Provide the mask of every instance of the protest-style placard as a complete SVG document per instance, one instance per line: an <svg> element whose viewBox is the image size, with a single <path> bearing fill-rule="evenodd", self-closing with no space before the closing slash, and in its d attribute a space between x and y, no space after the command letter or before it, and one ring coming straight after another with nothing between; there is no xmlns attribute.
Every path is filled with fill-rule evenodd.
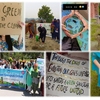
<svg viewBox="0 0 100 100"><path fill-rule="evenodd" d="M41 73L42 76L44 76L44 59L40 58L37 58L38 69Z"/></svg>
<svg viewBox="0 0 100 100"><path fill-rule="evenodd" d="M88 63L90 63L86 60L78 60L74 58L75 59L68 57L66 57L62 55L56 53L53 53L52 52L51 57L48 67L46 77L46 87L47 95L58 96L79 96L77 95L88 96L89 94L89 67Z"/></svg>
<svg viewBox="0 0 100 100"><path fill-rule="evenodd" d="M21 21L22 11L22 4L20 3L15 2L17 3L9 3L11 2L7 3L9 2L5 3L7 2L3 3L4 2L0 3L0 35L17 35L21 34L21 28L19 24L18 25L18 21Z"/></svg>

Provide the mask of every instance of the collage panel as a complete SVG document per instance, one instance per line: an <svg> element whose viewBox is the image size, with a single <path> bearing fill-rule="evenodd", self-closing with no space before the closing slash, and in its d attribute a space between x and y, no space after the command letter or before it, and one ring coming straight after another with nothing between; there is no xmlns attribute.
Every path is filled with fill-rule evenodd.
<svg viewBox="0 0 100 100"><path fill-rule="evenodd" d="M91 52L91 96L100 96L100 52Z"/></svg>
<svg viewBox="0 0 100 100"><path fill-rule="evenodd" d="M0 51L25 51L24 34L24 3L20 2L1 2L0 5Z"/></svg>
<svg viewBox="0 0 100 100"><path fill-rule="evenodd" d="M88 13L89 7L88 2L63 2L61 6L62 12L62 40L61 38L62 42L62 51L88 51L89 49L89 34L88 19L88 15L89 11Z"/></svg>
<svg viewBox="0 0 100 100"><path fill-rule="evenodd" d="M47 52L46 55L46 96L61 96L59 97L64 96L89 96L89 92L90 88L89 83L89 53L87 52L76 52L78 53L72 52Z"/></svg>
<svg viewBox="0 0 100 100"><path fill-rule="evenodd" d="M29 97L31 96L44 97L44 65L45 67L44 53L42 52L11 52L7 53L9 52L3 52L5 53L0 53L0 96L19 96L23 97L27 96Z"/></svg>
<svg viewBox="0 0 100 100"><path fill-rule="evenodd" d="M100 2L95 2L93 3L92 1L91 6L90 12L91 16L90 14L91 22L91 26L90 24L91 28L91 50L94 51L99 51L100 49Z"/></svg>
<svg viewBox="0 0 100 100"><path fill-rule="evenodd" d="M26 8L25 13L25 43L26 51L40 50L44 51L49 50L60 50L60 3L58 2L42 2L44 3L40 2L39 3L37 2L29 2L25 3L25 10ZM56 8L55 6L56 4Z"/></svg>

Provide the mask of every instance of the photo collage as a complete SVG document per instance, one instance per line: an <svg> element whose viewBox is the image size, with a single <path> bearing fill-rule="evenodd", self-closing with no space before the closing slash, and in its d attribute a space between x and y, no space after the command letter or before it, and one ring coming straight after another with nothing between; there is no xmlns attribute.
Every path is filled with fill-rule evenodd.
<svg viewBox="0 0 100 100"><path fill-rule="evenodd" d="M100 96L100 55L100 25L100 2L41 2L36 2L0 2L0 96L14 96L27 97L25 96L32 97L58 97L65 96L63 97L72 96L88 96L86 97Z"/></svg>

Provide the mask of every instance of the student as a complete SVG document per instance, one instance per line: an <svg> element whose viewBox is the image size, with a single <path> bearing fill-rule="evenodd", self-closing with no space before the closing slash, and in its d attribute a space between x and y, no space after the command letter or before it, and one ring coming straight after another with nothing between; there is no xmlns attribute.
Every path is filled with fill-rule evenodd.
<svg viewBox="0 0 100 100"><path fill-rule="evenodd" d="M21 33L18 38L18 40L16 40L10 37L12 36L8 35L0 35L0 51L5 51L9 50L12 51L13 49L13 45L16 49L20 50L23 46L22 35L22 33ZM21 27L22 29L24 25L23 23L19 21L18 23Z"/></svg>
<svg viewBox="0 0 100 100"><path fill-rule="evenodd" d="M47 32L45 28L46 27L42 27L42 35L41 39L43 44L45 43L46 36L46 32Z"/></svg>
<svg viewBox="0 0 100 100"><path fill-rule="evenodd" d="M46 36L46 32L47 32L44 26L43 28L41 24L40 25L38 28L39 33L40 31L40 35L39 39L41 39L42 43L40 46L44 46Z"/></svg>

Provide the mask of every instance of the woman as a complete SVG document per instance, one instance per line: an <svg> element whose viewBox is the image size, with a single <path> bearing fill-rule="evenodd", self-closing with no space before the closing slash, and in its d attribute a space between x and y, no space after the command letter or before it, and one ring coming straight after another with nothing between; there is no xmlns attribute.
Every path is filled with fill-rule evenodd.
<svg viewBox="0 0 100 100"><path fill-rule="evenodd" d="M22 49L23 45L22 37L22 33L21 33L18 38L18 40L16 40L10 37L10 35L0 35L0 51L5 51L9 50L12 51L13 50L13 46L17 49L19 50ZM21 27L22 29L24 25L25 24L19 21L18 23Z"/></svg>
<svg viewBox="0 0 100 100"><path fill-rule="evenodd" d="M33 69L30 63L28 63L27 70L26 68L27 74L26 79L27 89L30 93L31 90L32 82L31 72L33 71Z"/></svg>

